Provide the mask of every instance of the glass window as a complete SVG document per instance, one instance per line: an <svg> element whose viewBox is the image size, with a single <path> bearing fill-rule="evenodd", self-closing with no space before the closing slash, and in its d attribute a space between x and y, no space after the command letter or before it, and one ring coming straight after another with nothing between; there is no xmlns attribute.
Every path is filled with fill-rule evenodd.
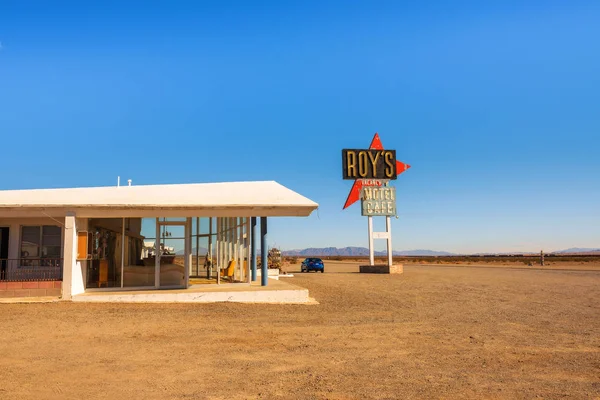
<svg viewBox="0 0 600 400"><path fill-rule="evenodd" d="M46 266L52 264L53 260L60 259L62 254L62 229L57 226L23 226L21 229L21 241L20 245L21 261L21 266ZM47 261L39 261L44 259Z"/></svg>
<svg viewBox="0 0 600 400"><path fill-rule="evenodd" d="M40 226L22 226L21 245L21 257L26 258L39 258L39 251L41 243Z"/></svg>
<svg viewBox="0 0 600 400"><path fill-rule="evenodd" d="M92 237L92 246L91 259L87 263L87 279L86 288L103 287L120 287L122 274L122 254L125 252L122 246L124 245L122 236L123 222L123 218L102 218L98 219L90 219L88 223L90 232Z"/></svg>
<svg viewBox="0 0 600 400"><path fill-rule="evenodd" d="M61 228L57 226L42 226L42 247L41 258L60 258L61 254Z"/></svg>
<svg viewBox="0 0 600 400"><path fill-rule="evenodd" d="M155 283L155 261L154 254L156 230L156 219L152 218L127 218L126 221L127 232L123 276L123 287L139 287L148 286L153 287Z"/></svg>

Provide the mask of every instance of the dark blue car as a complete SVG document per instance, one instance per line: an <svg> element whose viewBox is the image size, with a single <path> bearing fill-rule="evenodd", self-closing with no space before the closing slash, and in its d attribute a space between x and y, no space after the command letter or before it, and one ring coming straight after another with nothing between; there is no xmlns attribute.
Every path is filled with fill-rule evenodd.
<svg viewBox="0 0 600 400"><path fill-rule="evenodd" d="M301 267L301 272L305 272L314 271L324 273L324 265L323 261L319 258L307 258L302 262Z"/></svg>

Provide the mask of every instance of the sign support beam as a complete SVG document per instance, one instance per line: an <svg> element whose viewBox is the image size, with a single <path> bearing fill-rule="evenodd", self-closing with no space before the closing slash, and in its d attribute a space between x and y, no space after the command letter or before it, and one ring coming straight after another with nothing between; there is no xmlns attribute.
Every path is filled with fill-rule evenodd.
<svg viewBox="0 0 600 400"><path fill-rule="evenodd" d="M393 261L393 255L392 242L391 221L391 217L387 215L386 220L387 244L388 260L388 266L392 267Z"/></svg>
<svg viewBox="0 0 600 400"><path fill-rule="evenodd" d="M369 250L369 266L375 266L374 257L374 239L386 239L387 243L387 266L390 267L393 265L392 232L391 231L391 217L389 216L386 217L386 232L373 232L373 216L368 216L368 228Z"/></svg>
<svg viewBox="0 0 600 400"><path fill-rule="evenodd" d="M369 251L369 258L370 266L374 266L374 252L373 223L373 218L372 216L368 216L368 229Z"/></svg>

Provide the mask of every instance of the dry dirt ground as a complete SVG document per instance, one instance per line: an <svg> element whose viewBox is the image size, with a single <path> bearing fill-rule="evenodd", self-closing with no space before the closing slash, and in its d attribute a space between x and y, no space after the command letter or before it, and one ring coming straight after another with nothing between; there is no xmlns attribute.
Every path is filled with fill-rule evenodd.
<svg viewBox="0 0 600 400"><path fill-rule="evenodd" d="M99 304L50 303L0 305L0 399L237 399L256 398L311 399L506 398L511 399L600 398L600 271L548 271L502 268L407 266L403 275L391 276L352 273L356 266L330 263L325 274L297 274L289 281L308 288L320 305L249 305L224 303L203 305Z"/></svg>

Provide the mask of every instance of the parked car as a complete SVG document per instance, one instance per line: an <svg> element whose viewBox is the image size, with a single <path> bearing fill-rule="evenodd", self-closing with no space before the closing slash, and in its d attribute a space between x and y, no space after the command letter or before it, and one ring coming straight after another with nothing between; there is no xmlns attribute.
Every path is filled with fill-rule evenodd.
<svg viewBox="0 0 600 400"><path fill-rule="evenodd" d="M301 267L301 272L305 272L314 271L324 273L324 265L323 261L319 258L307 258L302 262Z"/></svg>

